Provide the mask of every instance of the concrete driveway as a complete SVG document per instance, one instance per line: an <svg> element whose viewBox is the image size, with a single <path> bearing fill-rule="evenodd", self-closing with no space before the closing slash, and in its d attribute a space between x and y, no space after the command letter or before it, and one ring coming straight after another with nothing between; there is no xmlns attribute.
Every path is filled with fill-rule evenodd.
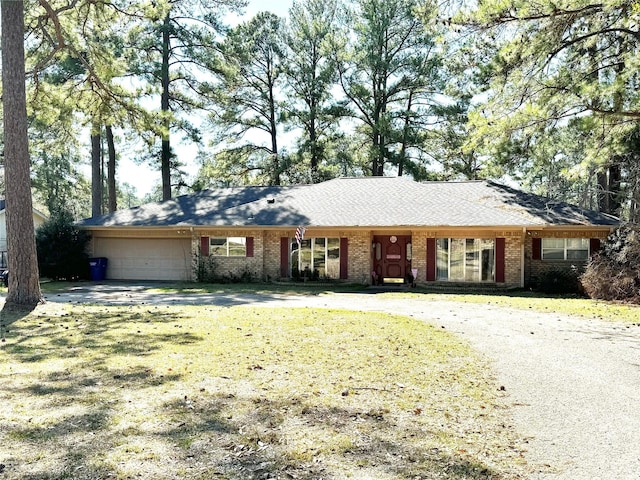
<svg viewBox="0 0 640 480"><path fill-rule="evenodd" d="M640 480L640 327L560 315L444 301L410 300L366 293L307 296L236 294L171 295L147 293L144 286L107 285L87 285L76 292L46 296L49 302L93 302L113 304L196 304L306 307L390 312L407 315L440 326L465 338L494 364L497 381L504 387L511 405L514 426L528 439L528 460L535 470L529 478L533 480Z"/></svg>

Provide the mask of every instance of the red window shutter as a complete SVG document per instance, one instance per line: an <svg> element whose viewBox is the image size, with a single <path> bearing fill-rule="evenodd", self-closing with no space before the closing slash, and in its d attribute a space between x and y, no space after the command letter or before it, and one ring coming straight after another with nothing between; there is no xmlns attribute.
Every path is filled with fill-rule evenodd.
<svg viewBox="0 0 640 480"><path fill-rule="evenodd" d="M505 238L496 238L496 242L495 246L496 250L496 274L495 272L496 277L495 279L497 283L505 283Z"/></svg>
<svg viewBox="0 0 640 480"><path fill-rule="evenodd" d="M205 257L209 255L210 237L206 236L202 236L201 239L201 245L200 243L201 251L201 256Z"/></svg>
<svg viewBox="0 0 640 480"><path fill-rule="evenodd" d="M436 238L427 238L427 252L426 281L436 281Z"/></svg>
<svg viewBox="0 0 640 480"><path fill-rule="evenodd" d="M542 257L542 239L540 238L533 238L532 241L532 259L535 260L540 260Z"/></svg>
<svg viewBox="0 0 640 480"><path fill-rule="evenodd" d="M601 243L600 239L596 238L591 238L590 241L590 255L593 255L599 251L601 247Z"/></svg>
<svg viewBox="0 0 640 480"><path fill-rule="evenodd" d="M246 257L253 257L254 255L254 237L247 237L246 240Z"/></svg>
<svg viewBox="0 0 640 480"><path fill-rule="evenodd" d="M290 276L289 267L289 237L281 237L280 248L280 255L281 259L280 266L280 274L282 278L287 278Z"/></svg>
<svg viewBox="0 0 640 480"><path fill-rule="evenodd" d="M348 238L340 238L340 279L344 280L348 279Z"/></svg>

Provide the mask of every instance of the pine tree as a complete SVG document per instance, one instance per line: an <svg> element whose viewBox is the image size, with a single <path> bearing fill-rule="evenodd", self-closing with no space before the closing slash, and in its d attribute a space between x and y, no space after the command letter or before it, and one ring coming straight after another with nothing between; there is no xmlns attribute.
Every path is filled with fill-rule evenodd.
<svg viewBox="0 0 640 480"><path fill-rule="evenodd" d="M6 301L8 305L32 307L42 301L42 295L40 290L32 209L29 150L28 141L25 78L24 35L24 2L17 0L1 0L1 9L3 112L6 198L7 249L9 272L9 289Z"/></svg>

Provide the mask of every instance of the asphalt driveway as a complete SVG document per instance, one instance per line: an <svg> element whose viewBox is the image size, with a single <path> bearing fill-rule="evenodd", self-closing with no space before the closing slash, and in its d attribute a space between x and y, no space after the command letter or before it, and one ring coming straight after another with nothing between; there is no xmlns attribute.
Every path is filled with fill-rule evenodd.
<svg viewBox="0 0 640 480"><path fill-rule="evenodd" d="M74 292L48 295L46 300L54 302L92 302L114 304L196 304L310 307L399 313L432 323L462 336L494 363L497 381L503 386L512 409L512 423L528 440L527 460L535 468L529 478L533 480L611 480L640 480L640 327L560 315L502 308L492 306L441 301L411 300L365 293L312 296L291 296L275 294L204 294L192 295L148 294L143 286L105 285L89 285Z"/></svg>

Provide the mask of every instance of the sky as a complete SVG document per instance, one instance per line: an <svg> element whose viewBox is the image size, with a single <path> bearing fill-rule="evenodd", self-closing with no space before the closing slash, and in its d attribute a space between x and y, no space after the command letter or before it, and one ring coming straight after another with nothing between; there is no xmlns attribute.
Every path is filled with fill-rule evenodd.
<svg viewBox="0 0 640 480"><path fill-rule="evenodd" d="M120 158L118 166L117 179L119 183L127 183L136 188L136 193L138 197L142 197L151 192L155 185L159 184L161 179L160 171L155 171L146 165L138 165L128 158ZM230 24L240 23L250 19L257 13L261 11L270 11L279 16L284 17L288 15L288 11L294 0L249 0L245 13L242 17L227 19ZM194 161L197 151L196 147L181 145L172 145L178 155L179 160L187 165L186 171L190 174L194 174L198 171Z"/></svg>

